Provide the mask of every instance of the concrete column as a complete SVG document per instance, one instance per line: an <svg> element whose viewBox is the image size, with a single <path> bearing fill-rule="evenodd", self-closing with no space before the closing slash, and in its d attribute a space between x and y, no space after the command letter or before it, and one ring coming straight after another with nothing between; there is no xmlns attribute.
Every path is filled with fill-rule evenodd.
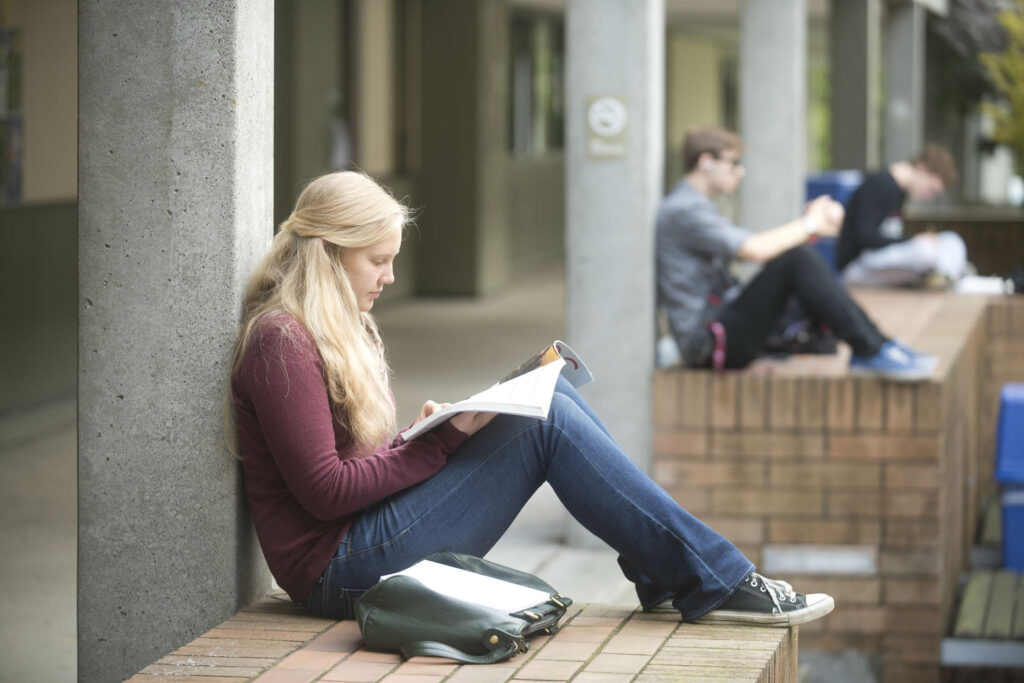
<svg viewBox="0 0 1024 683"><path fill-rule="evenodd" d="M754 230L769 229L797 217L803 203L806 156L807 0L744 0L740 12L740 51L739 78L740 132L747 146L744 158L747 174L741 186L741 225Z"/></svg>
<svg viewBox="0 0 1024 683"><path fill-rule="evenodd" d="M272 206L273 2L269 0L170 1L84 0L79 3L79 399L78 678L84 681L119 681L205 631L269 588L269 579L246 512L237 462L225 450L222 412L230 356L244 280L270 243Z"/></svg>
<svg viewBox="0 0 1024 683"><path fill-rule="evenodd" d="M492 292L507 282L511 268L511 251L505 203L506 176L508 32L506 3L501 0L432 0L423 13L422 98L423 139L419 194L422 209L417 249L417 282L420 293L470 295Z"/></svg>
<svg viewBox="0 0 1024 683"><path fill-rule="evenodd" d="M925 27L926 10L915 2L901 1L887 4L884 23L885 90L884 131L882 162L887 164L909 158L922 146L924 135Z"/></svg>
<svg viewBox="0 0 1024 683"><path fill-rule="evenodd" d="M831 95L831 147L832 167L839 169L862 169L878 167L879 154L878 89L880 75L881 13L881 0L832 0L829 24L831 79L833 85Z"/></svg>
<svg viewBox="0 0 1024 683"><path fill-rule="evenodd" d="M653 366L654 306L653 236L656 208L662 193L664 122L664 6L662 0L569 0L567 11L567 306L567 340L586 360L597 380L583 391L624 451L642 467L649 466L651 451L651 379Z"/></svg>

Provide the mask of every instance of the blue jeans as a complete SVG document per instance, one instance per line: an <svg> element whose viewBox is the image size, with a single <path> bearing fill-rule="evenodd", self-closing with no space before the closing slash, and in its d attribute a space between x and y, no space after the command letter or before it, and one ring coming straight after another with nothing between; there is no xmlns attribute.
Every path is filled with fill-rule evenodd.
<svg viewBox="0 0 1024 683"><path fill-rule="evenodd" d="M698 617L724 602L753 565L728 541L684 510L623 453L600 421L567 380L559 379L547 421L501 414L466 442L436 475L361 511L304 605L312 612L333 618L352 618L354 601L383 575L404 569L430 554L446 550L484 556L503 534L534 492L546 481L575 519L619 553L619 564L626 577L635 583L640 602L647 608L670 598L685 619Z"/></svg>

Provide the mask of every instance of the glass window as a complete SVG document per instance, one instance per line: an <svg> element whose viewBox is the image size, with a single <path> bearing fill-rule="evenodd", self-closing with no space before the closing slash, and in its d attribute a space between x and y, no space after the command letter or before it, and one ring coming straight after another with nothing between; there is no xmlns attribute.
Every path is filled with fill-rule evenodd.
<svg viewBox="0 0 1024 683"><path fill-rule="evenodd" d="M509 140L510 151L517 156L540 156L564 148L564 73L565 69L564 38L564 20L560 16L541 13L514 11L510 19L510 121Z"/></svg>

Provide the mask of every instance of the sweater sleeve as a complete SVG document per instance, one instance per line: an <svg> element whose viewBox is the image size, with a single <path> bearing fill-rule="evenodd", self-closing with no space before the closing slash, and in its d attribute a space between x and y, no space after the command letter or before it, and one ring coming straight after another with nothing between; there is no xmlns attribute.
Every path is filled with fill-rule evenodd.
<svg viewBox="0 0 1024 683"><path fill-rule="evenodd" d="M333 418L321 361L308 332L293 320L286 328L273 322L260 325L250 343L242 369L242 381L269 451L289 490L298 502L315 518L325 521L348 515L430 477L442 468L448 455L457 450L468 437L449 425L410 442L398 438L375 449L356 447L337 425Z"/></svg>

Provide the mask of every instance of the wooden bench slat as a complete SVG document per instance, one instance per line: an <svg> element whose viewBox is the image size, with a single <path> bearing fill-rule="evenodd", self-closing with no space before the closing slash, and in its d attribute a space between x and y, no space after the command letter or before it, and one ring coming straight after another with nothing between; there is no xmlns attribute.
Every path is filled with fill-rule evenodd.
<svg viewBox="0 0 1024 683"><path fill-rule="evenodd" d="M987 571L976 571L971 573L967 586L964 593L954 632L956 637L982 637L985 620L985 614L988 603L988 596L993 578L993 572Z"/></svg>
<svg viewBox="0 0 1024 683"><path fill-rule="evenodd" d="M248 679L254 678L262 673L266 667L221 666L214 667L206 666L195 666L186 664L172 665L157 663L143 669L142 673L146 674L176 676L202 677L207 679L217 677L240 677Z"/></svg>
<svg viewBox="0 0 1024 683"><path fill-rule="evenodd" d="M1006 639L1011 636L1014 603L1019 576L1014 572L1000 571L994 575L989 598L988 612L985 624L984 634L985 638Z"/></svg>
<svg viewBox="0 0 1024 683"><path fill-rule="evenodd" d="M1015 615L1011 632L1011 638L1020 640L1024 640L1024 576L1022 574L1015 593Z"/></svg>
<svg viewBox="0 0 1024 683"><path fill-rule="evenodd" d="M277 660L272 658L212 657L189 655L168 655L157 661L156 664L167 665L186 665L220 667L228 666L269 668L275 664Z"/></svg>
<svg viewBox="0 0 1024 683"><path fill-rule="evenodd" d="M980 542L984 544L999 545L1002 539L1001 516L1002 509L999 498L995 498L987 504L984 514L984 522L981 533Z"/></svg>
<svg viewBox="0 0 1024 683"><path fill-rule="evenodd" d="M320 632L261 630L242 625L237 615L132 677L132 683L239 683L256 680L377 680L384 676L391 680L449 680L467 683L537 677L547 680L610 680L685 681L710 681L727 680L772 683L795 682L795 629L756 627L682 624L677 615L644 614L632 607L576 604L566 614L565 627L553 635L532 639L530 651L503 666L483 667L463 666L443 659L417 658L404 662L395 653L375 653L364 650L354 622L332 622ZM271 621L281 618L271 610L262 617ZM245 614L258 614L251 607ZM551 657L543 656L552 646Z"/></svg>
<svg viewBox="0 0 1024 683"><path fill-rule="evenodd" d="M252 678L244 677L233 677L215 676L211 677L203 676L186 676L139 673L128 679L126 683L247 683Z"/></svg>

